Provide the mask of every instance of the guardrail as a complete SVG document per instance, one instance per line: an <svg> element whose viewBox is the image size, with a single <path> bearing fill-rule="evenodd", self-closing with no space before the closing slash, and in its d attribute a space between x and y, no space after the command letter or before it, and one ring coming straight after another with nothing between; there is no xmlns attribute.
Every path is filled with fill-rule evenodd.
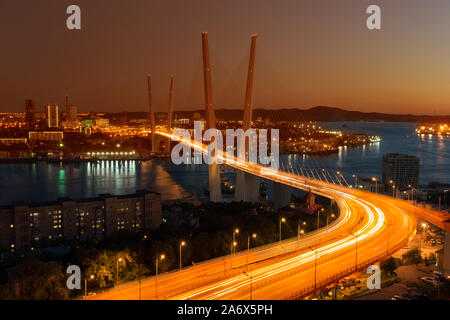
<svg viewBox="0 0 450 320"><path fill-rule="evenodd" d="M323 291L326 287L335 282L341 279L346 276L353 274L356 272L364 270L367 267L376 262L381 261L388 257L394 252L402 248L408 241L407 239L396 246L390 249L389 252L379 254L372 257L362 262L358 263L357 267L353 266L340 271L329 276L324 279L322 279L315 284L310 285L299 290L289 295L281 300L299 300L319 292Z"/></svg>
<svg viewBox="0 0 450 320"><path fill-rule="evenodd" d="M158 274L158 281L177 273L183 272L187 272L197 267L212 263L223 263L231 261L235 259L242 258L248 254L250 255L275 248L279 246L288 246L298 243L300 247L301 243L310 239L327 229L327 227L322 227L300 237L300 240L296 237L274 242L264 245L252 248L248 251L245 249L237 252L236 254L223 256L208 260L202 261L193 265L183 267L181 271L177 269L164 273ZM248 264L246 262L235 265L224 273L220 272L212 274L201 282L197 283L196 286L210 284L209 283L242 273L239 269ZM297 252L302 249L298 246L296 249L278 253L270 256L265 259L249 259L249 264L257 263L266 260ZM120 290L132 287L139 284L139 280L135 280L98 293L102 293L114 290ZM328 229L333 227L343 219L343 215L339 213L338 218L328 225ZM141 285L142 285L155 281L155 275L141 280ZM317 245L321 244L317 241Z"/></svg>

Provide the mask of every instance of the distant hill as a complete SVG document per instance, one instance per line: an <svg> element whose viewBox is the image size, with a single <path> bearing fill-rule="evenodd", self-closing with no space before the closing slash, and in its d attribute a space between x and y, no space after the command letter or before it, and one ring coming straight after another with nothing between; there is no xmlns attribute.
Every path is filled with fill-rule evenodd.
<svg viewBox="0 0 450 320"><path fill-rule="evenodd" d="M450 115L433 116L427 115L396 114L376 113L370 113L355 111L351 111L338 108L322 106L319 106L308 109L300 109L296 108L290 109L280 109L276 110L270 109L255 109L253 112L253 119L261 118L262 119L270 119L274 121L327 121L331 122L340 121L374 121L397 122L450 122ZM243 110L235 109L217 109L215 118L225 120L234 120L243 119ZM131 112L127 113L123 112L119 114L108 114L109 117L116 116L126 116L129 118L147 118L146 112ZM204 116L204 110L198 110L196 111L175 111L176 115L180 117L192 118L192 115L197 112ZM165 113L156 113L160 115Z"/></svg>

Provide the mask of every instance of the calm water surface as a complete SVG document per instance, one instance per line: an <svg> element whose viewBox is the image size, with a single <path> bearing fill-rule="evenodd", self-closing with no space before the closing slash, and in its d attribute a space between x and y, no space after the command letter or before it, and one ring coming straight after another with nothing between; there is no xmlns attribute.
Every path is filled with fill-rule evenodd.
<svg viewBox="0 0 450 320"><path fill-rule="evenodd" d="M28 164L0 164L0 204L4 205L16 201L51 201L61 197L69 196L73 198L93 197L101 193L122 194L133 193L138 189L146 189L161 192L163 199L174 199L189 195L192 192L203 195L203 188L208 182L208 171L206 165L190 165L174 166L170 161L158 159L144 162L136 161L121 162L117 161L106 161L96 164L88 163L62 164L41 162ZM327 168L331 170L339 170L345 174L348 180L354 172L362 177L376 176L381 178L381 162L383 154L393 152L404 153L420 157L420 184L426 184L431 181L450 182L450 138L428 137L415 136L415 124L403 123L386 123L336 122L334 123L322 123L324 127L342 130L378 135L383 139L381 143L372 144L355 148L341 148L340 153L327 156L315 157L296 155L282 156L283 166L291 165L295 167Z"/></svg>

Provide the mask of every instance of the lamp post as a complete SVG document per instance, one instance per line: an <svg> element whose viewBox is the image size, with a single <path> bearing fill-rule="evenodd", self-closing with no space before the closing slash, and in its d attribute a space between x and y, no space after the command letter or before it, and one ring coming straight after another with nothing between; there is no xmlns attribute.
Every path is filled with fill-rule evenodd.
<svg viewBox="0 0 450 320"><path fill-rule="evenodd" d="M357 176L358 175L354 174L352 176L355 180L355 187L354 185L355 189L358 189L357 182Z"/></svg>
<svg viewBox="0 0 450 320"><path fill-rule="evenodd" d="M328 214L327 217L327 225L326 226L328 230L329 221L329 217L330 217ZM333 214L332 212L331 217L331 218L335 218L334 212Z"/></svg>
<svg viewBox="0 0 450 320"><path fill-rule="evenodd" d="M373 177L372 180L373 181L377 184L376 185L375 193L378 193L378 182L377 178Z"/></svg>
<svg viewBox="0 0 450 320"><path fill-rule="evenodd" d="M233 257L231 255L232 255L234 250L235 250L236 245L237 247L237 242L235 241L233 241L230 246L230 250L231 254L230 253L230 271L232 268L232 261ZM226 258L225 260L225 275L226 273Z"/></svg>
<svg viewBox="0 0 450 320"><path fill-rule="evenodd" d="M156 259L156 269L155 286L155 294L157 298L158 295L157 287L158 283L158 271L159 263L160 259L161 261L165 259L165 255L161 253L160 258L159 260L157 256Z"/></svg>
<svg viewBox="0 0 450 320"><path fill-rule="evenodd" d="M185 244L185 241L181 241L180 243L179 250L179 260L180 260L179 265L179 269L181 272L182 266L182 247L185 246L186 242Z"/></svg>
<svg viewBox="0 0 450 320"><path fill-rule="evenodd" d="M356 241L355 242L355 271L356 271L358 266L358 262L357 258L358 256L357 252L358 248L358 235L356 235L350 232L351 235L355 237Z"/></svg>
<svg viewBox="0 0 450 320"><path fill-rule="evenodd" d="M84 299L88 298L87 297L87 285L88 279L86 275L85 276L85 294ZM90 275L89 279L91 280L94 279L94 275Z"/></svg>
<svg viewBox="0 0 450 320"><path fill-rule="evenodd" d="M316 289L317 285L317 249L313 248L315 247L310 247L311 250L314 251L314 289Z"/></svg>
<svg viewBox="0 0 450 320"><path fill-rule="evenodd" d="M249 278L250 284L250 300L252 300L252 273L249 274L251 275L248 274L244 271L243 273Z"/></svg>
<svg viewBox="0 0 450 320"><path fill-rule="evenodd" d="M249 258L250 242L251 238L256 239L257 236L256 233L253 233L250 238L250 234L248 237L248 241L247 256L247 270L248 268L249 262Z"/></svg>
<svg viewBox="0 0 450 320"><path fill-rule="evenodd" d="M389 184L391 185L392 191L392 197L395 198L395 192L394 194L395 190L395 185L393 184L393 180L389 180Z"/></svg>
<svg viewBox="0 0 450 320"><path fill-rule="evenodd" d="M388 230L387 243L387 248L386 255L389 256L389 248L390 232L390 227L394 225L392 224L390 224L386 222L383 222L384 225L388 226Z"/></svg>
<svg viewBox="0 0 450 320"><path fill-rule="evenodd" d="M120 258L117 259L116 264L116 285L118 285L119 279L118 272L119 266L119 262L123 261L122 260L121 256Z"/></svg>
<svg viewBox="0 0 450 320"><path fill-rule="evenodd" d="M281 234L282 228L281 230L282 226L283 225L281 224L286 222L286 220L283 216L281 219L280 217L279 224L279 240L281 243L282 237L282 232Z"/></svg>
<svg viewBox="0 0 450 320"><path fill-rule="evenodd" d="M237 228L236 227L233 231L233 243L232 241L233 245L236 241L235 240L236 233L237 234L239 233L239 229ZM233 246L232 245L232 250L231 254L235 253L235 250L233 250L234 248L237 244Z"/></svg>
<svg viewBox="0 0 450 320"><path fill-rule="evenodd" d="M317 216L318 214L317 221L317 229L321 228L320 227L320 214L321 210L323 213L324 209L325 208L321 208L321 209L317 211Z"/></svg>

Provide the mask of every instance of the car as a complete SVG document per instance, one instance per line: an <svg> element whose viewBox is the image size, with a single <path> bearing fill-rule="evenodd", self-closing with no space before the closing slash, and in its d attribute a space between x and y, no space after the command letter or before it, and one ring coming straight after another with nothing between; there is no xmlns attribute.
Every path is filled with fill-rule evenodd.
<svg viewBox="0 0 450 320"><path fill-rule="evenodd" d="M441 271L437 270L433 270L432 274L435 275L440 276L438 277L443 277L443 273Z"/></svg>
<svg viewBox="0 0 450 320"><path fill-rule="evenodd" d="M433 277L422 277L420 278L424 283L433 284L434 284L435 281Z"/></svg>
<svg viewBox="0 0 450 320"><path fill-rule="evenodd" d="M411 300L410 298L401 296L402 295L395 295L390 299L393 300Z"/></svg>

